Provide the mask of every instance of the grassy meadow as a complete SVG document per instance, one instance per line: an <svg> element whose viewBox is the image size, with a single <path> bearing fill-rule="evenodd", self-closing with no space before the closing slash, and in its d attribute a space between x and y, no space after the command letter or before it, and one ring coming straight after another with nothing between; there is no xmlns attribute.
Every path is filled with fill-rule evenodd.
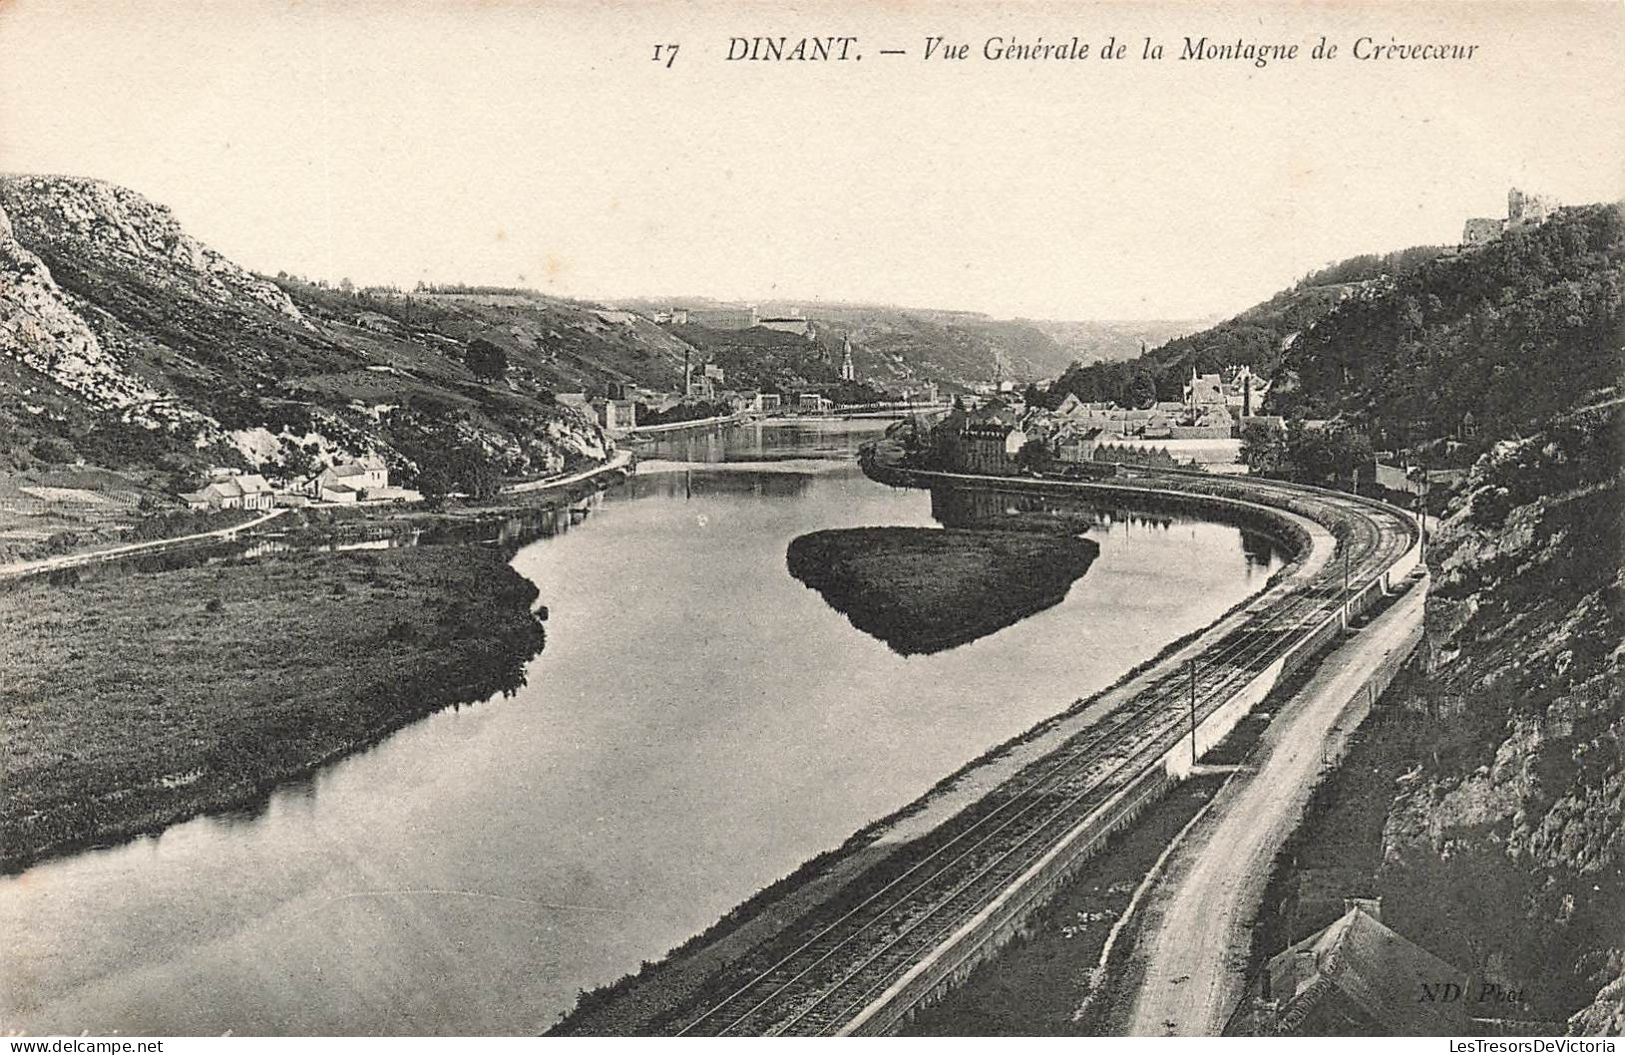
<svg viewBox="0 0 1625 1055"><path fill-rule="evenodd" d="M31 581L0 591L0 869L13 872L46 855L156 830L197 813L253 802L277 784L448 704L478 700L522 684L524 664L542 648L543 632L530 610L537 593L495 550L473 546L438 546L343 553L318 553L90 579L70 586Z"/></svg>

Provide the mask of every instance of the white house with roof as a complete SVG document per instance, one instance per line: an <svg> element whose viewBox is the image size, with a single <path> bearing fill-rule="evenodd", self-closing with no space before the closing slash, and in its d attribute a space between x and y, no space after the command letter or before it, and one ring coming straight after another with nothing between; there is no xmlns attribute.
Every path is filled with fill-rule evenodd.
<svg viewBox="0 0 1625 1055"><path fill-rule="evenodd" d="M259 474L241 474L215 479L201 489L180 496L190 509L201 510L243 509L248 510L267 510L273 507L274 497L270 484Z"/></svg>
<svg viewBox="0 0 1625 1055"><path fill-rule="evenodd" d="M327 502L349 503L390 490L387 465L377 455L368 455L361 459L328 467L306 480L301 490L315 500Z"/></svg>

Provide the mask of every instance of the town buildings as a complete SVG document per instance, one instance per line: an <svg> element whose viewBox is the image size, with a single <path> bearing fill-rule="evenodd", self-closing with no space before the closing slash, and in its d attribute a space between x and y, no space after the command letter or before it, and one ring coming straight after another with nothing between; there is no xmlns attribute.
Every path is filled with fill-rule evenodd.
<svg viewBox="0 0 1625 1055"><path fill-rule="evenodd" d="M1055 457L1064 462L1077 463L1087 463L1093 461L1104 432L1100 428L1068 423L1057 430L1050 441Z"/></svg>
<svg viewBox="0 0 1625 1055"><path fill-rule="evenodd" d="M968 422L960 431L958 467L961 471L983 474L1009 474L1014 470L1017 456L1028 440L1023 430L995 419Z"/></svg>

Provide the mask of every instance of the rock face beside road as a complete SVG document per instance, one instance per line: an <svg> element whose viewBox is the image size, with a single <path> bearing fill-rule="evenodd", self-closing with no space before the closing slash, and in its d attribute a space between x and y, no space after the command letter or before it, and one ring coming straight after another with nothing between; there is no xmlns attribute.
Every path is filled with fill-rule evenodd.
<svg viewBox="0 0 1625 1055"><path fill-rule="evenodd" d="M1419 761L1420 775L1401 788L1388 814L1379 882L1417 939L1474 973L1529 991L1540 1017L1555 1018L1577 1011L1576 1030L1615 1029L1625 1014L1625 987L1618 982L1625 959L1625 697L1619 676L1625 625L1620 539L1625 538L1625 507L1621 487L1621 419L1617 408L1574 415L1525 440L1504 443L1480 460L1438 534L1430 562L1439 570L1428 619L1434 666L1425 697L1407 703L1437 715L1439 744Z"/></svg>
<svg viewBox="0 0 1625 1055"><path fill-rule="evenodd" d="M1546 1030L1617 1034L1625 1018L1625 767L1625 696L1620 692L1619 664L1625 632L1619 541L1625 534L1618 406L1570 414L1528 439L1500 444L1478 462L1431 542L1426 638L1416 666L1384 699L1382 714L1365 725L1351 757L1315 797L1310 816L1275 863L1274 890L1257 914L1253 951L1266 957L1328 923L1340 896L1380 897L1383 923L1483 985L1518 994L1515 1000L1469 1011L1475 1017L1533 1020ZM1235 1005L1247 963L1245 938L1235 934L1206 957L1216 972L1230 971L1228 998L1207 1009L1206 1028ZM1239 841L1213 843L1215 861L1230 865ZM1176 1013L1143 1017L1140 1025L1158 1033ZM1166 976L1159 1007L1182 1007ZM1201 981L1189 970L1180 987Z"/></svg>

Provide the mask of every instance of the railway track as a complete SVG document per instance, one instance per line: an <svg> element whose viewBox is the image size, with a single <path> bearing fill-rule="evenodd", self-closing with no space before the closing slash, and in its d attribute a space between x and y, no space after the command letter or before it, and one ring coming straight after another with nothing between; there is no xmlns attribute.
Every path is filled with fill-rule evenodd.
<svg viewBox="0 0 1625 1055"><path fill-rule="evenodd" d="M1092 819L1108 828L1139 805L1124 793L1190 735L1192 690L1185 669L1162 672L1132 698L989 792L902 862L884 862L858 881L852 906L809 916L768 946L754 967L741 966L734 979L712 991L727 994L696 1006L684 1018L678 1035L826 1035L840 1031L925 956L931 953L1083 823ZM1206 718L1261 672L1300 646L1353 596L1383 574L1410 545L1409 526L1378 507L1348 496L1314 495L1322 520L1341 525L1339 551L1308 583L1250 611L1240 624L1199 653L1195 689L1196 722ZM1302 501L1302 491L1284 488Z"/></svg>

